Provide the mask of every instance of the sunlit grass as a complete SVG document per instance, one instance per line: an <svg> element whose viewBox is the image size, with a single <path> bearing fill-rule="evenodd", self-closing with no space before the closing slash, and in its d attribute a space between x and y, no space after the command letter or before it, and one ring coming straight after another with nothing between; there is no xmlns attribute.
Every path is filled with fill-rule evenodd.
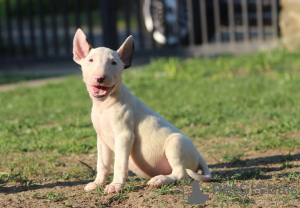
<svg viewBox="0 0 300 208"><path fill-rule="evenodd" d="M276 51L256 53L252 55L235 57L224 56L214 59L189 59L182 61L176 58L162 59L153 62L146 67L125 71L123 80L130 90L134 94L150 107L156 111L194 140L200 140L221 137L245 137L252 141L257 141L253 149L278 148L294 149L300 146L299 136L290 138L289 134L298 132L300 127L300 95L299 91L300 75L300 63L299 54L288 54L284 51ZM36 88L19 88L15 90L0 93L0 116L0 152L21 152L41 150L46 151L51 151L55 150L62 154L73 153L84 153L96 151L96 136L90 118L91 102L81 78L73 76L60 83L55 83Z"/></svg>

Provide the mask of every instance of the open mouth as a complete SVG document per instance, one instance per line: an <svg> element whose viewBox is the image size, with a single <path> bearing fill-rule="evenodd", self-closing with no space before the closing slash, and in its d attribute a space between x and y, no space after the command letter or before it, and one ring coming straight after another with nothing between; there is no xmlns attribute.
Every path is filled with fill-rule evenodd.
<svg viewBox="0 0 300 208"><path fill-rule="evenodd" d="M109 94L109 93L114 87L115 86L110 87L106 86L99 86L91 85L93 86L89 86L91 87L93 91L92 90L92 95L96 98L102 98Z"/></svg>

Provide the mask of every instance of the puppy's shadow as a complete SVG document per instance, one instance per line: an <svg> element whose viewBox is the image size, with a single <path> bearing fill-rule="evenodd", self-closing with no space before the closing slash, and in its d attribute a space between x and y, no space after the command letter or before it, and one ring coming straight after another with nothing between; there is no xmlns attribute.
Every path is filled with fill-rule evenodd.
<svg viewBox="0 0 300 208"><path fill-rule="evenodd" d="M213 177L217 175L221 178L233 178L238 180L257 179L265 180L274 177L275 174L269 174L267 175L263 173L268 173L282 170L288 168L285 164L286 162L299 161L300 159L300 153L292 155L278 155L263 157L242 160L238 160L222 163L218 163L209 165L209 168L215 168L219 169L226 168L225 170L217 170L212 172ZM279 177L287 177L290 173L278 174ZM269 165L273 165L278 163L278 167L268 167ZM291 168L296 168L300 166L295 165L291 165L290 169ZM300 172L295 172L298 173Z"/></svg>
<svg viewBox="0 0 300 208"><path fill-rule="evenodd" d="M0 193L9 194L13 194L17 193L31 190L46 189L50 189L56 187L64 187L68 186L69 187L81 185L85 185L93 181L91 180L82 180L80 181L67 181L52 183L40 185L24 186L12 186L6 187L2 185L1 187L0 185Z"/></svg>

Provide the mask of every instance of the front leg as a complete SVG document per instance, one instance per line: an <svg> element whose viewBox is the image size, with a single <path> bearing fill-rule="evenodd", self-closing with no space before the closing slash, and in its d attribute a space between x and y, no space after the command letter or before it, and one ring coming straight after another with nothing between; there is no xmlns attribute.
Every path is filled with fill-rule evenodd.
<svg viewBox="0 0 300 208"><path fill-rule="evenodd" d="M96 189L98 185L103 185L105 182L111 171L110 168L111 165L112 151L107 145L100 137L98 134L97 139L97 175L95 181L88 184L85 188L86 191L91 191Z"/></svg>
<svg viewBox="0 0 300 208"><path fill-rule="evenodd" d="M115 152L114 173L114 177L112 183L106 186L105 191L107 193L120 192L124 185L127 177L128 175L128 164L129 156L131 152L134 139L133 135L130 133L125 133L115 140Z"/></svg>

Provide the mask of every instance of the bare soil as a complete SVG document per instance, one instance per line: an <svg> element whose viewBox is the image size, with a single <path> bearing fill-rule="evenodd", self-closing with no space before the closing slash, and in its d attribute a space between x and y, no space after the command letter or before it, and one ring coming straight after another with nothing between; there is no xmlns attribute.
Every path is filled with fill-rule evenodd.
<svg viewBox="0 0 300 208"><path fill-rule="evenodd" d="M221 150L213 155L208 151L210 147L221 140L217 139L197 144L199 150L208 163L214 178L213 182L205 183L200 183L200 188L204 194L208 194L209 198L204 205L199 204L193 205L185 204L186 207L296 207L300 207L300 150L265 150L261 151L253 150L245 150L244 155L237 160L228 162L224 161L221 156ZM0 207L108 207L183 207L183 189L185 193L184 198L187 199L192 189L191 184L186 184L178 183L173 186L168 186L166 190L162 188L152 188L147 186L145 181L135 176L130 176L127 185L128 189L121 194L103 194L102 189L94 192L84 192L85 185L92 180L81 177L70 179L55 179L55 174L53 175L32 178L35 183L25 185L18 182L8 182L4 180L0 181ZM65 164L57 167L56 174L60 174L74 169L73 164L81 160L88 164L96 164L96 154L83 154L81 155L71 155L58 158ZM246 191L249 190L250 194L213 194L212 187L216 184L221 184L223 187L227 185L232 187L233 182L238 188L242 184L247 184L242 186L242 190ZM271 195L273 189L270 189L271 193L268 193L268 185L280 187L284 186L285 191L277 192ZM258 185L265 186L266 193L256 193ZM18 157L14 154L6 154L5 156L8 161ZM33 159L37 153L25 153L22 155ZM297 194L292 194L292 186L296 190ZM254 193L251 193L251 184L254 188ZM297 177L291 177L290 173L294 173ZM39 160L44 161L43 156ZM87 167L84 171L88 171Z"/></svg>

